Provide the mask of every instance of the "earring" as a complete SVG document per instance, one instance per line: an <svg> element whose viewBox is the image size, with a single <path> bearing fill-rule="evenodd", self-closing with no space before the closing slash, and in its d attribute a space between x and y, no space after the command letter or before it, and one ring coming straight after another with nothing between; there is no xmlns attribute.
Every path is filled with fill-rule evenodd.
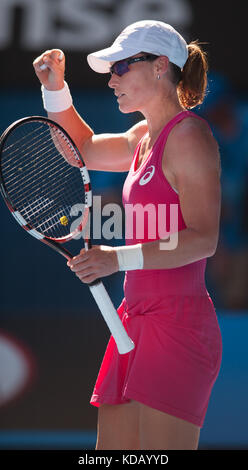
<svg viewBox="0 0 248 470"><path fill-rule="evenodd" d="M160 79L160 75L158 73L157 78L159 81Z"/></svg>

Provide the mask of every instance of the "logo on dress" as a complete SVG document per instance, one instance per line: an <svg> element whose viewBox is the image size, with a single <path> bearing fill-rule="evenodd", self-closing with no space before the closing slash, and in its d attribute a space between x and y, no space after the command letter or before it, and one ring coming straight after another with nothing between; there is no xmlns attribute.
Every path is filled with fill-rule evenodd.
<svg viewBox="0 0 248 470"><path fill-rule="evenodd" d="M139 181L139 184L142 186L147 184L152 178L155 172L155 166L151 165L151 166L147 168L147 170L144 175L143 175Z"/></svg>

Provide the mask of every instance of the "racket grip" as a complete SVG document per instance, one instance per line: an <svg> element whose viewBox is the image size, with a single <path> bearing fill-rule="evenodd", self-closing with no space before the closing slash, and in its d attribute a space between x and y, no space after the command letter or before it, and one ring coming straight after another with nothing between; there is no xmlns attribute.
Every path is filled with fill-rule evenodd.
<svg viewBox="0 0 248 470"><path fill-rule="evenodd" d="M116 342L117 348L120 354L124 354L130 352L134 347L134 343L129 337L123 325L113 304L102 282L101 281L96 284L89 286L91 292L103 316L105 321L108 326L111 333Z"/></svg>

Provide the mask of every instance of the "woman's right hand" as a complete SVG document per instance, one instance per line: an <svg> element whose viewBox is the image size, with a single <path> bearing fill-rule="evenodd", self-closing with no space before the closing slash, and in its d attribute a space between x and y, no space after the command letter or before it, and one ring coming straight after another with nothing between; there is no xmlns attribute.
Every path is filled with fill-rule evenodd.
<svg viewBox="0 0 248 470"><path fill-rule="evenodd" d="M51 50L47 50L34 60L33 65L36 74L41 83L47 90L51 90L53 91L61 89L64 87L65 61L65 57L61 50L57 49L53 49ZM40 66L44 64L48 67L44 70L40 70Z"/></svg>

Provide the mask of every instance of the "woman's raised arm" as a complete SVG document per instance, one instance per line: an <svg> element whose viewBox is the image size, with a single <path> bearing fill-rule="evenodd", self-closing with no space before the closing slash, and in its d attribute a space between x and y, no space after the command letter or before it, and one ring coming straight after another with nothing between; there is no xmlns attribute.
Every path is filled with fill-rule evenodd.
<svg viewBox="0 0 248 470"><path fill-rule="evenodd" d="M135 125L125 132L117 134L100 134L96 135L90 127L79 114L73 105L69 89L64 80L65 70L65 56L61 57L61 52L57 49L52 50L46 51L34 60L33 64L35 72L42 86L44 106L48 113L48 117L62 126L68 133L77 146L82 155L88 169L92 170L113 171L119 172L124 171L128 171L132 160L133 153L137 144L148 128L145 120ZM46 68L39 68L45 64ZM63 109L63 101L65 104L65 109Z"/></svg>

